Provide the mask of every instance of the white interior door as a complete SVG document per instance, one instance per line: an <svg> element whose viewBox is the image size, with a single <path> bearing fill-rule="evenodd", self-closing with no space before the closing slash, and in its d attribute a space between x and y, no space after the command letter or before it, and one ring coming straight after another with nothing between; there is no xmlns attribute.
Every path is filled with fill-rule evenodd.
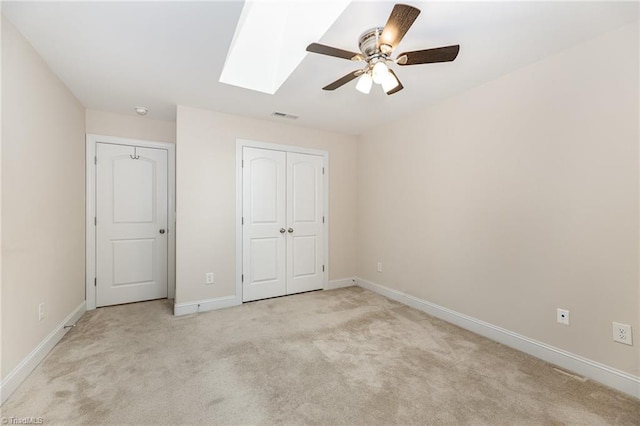
<svg viewBox="0 0 640 426"><path fill-rule="evenodd" d="M163 149L146 148L102 143L97 143L96 188L96 301L97 307L167 297L167 252L168 242L167 231L168 195L167 151Z"/></svg>
<svg viewBox="0 0 640 426"><path fill-rule="evenodd" d="M286 153L278 151L250 148L244 148L243 153L243 302L279 296L286 294L285 244L286 240L285 219L286 207Z"/></svg>
<svg viewBox="0 0 640 426"><path fill-rule="evenodd" d="M287 153L287 258L287 294L322 289L324 281L323 262L323 180L322 174L323 158L316 155L293 153Z"/></svg>
<svg viewBox="0 0 640 426"><path fill-rule="evenodd" d="M292 153L276 150L245 147L243 151L242 188L243 232L242 236L243 302L319 289L323 288L324 280L323 202L324 198L322 171L324 158L316 155Z"/></svg>

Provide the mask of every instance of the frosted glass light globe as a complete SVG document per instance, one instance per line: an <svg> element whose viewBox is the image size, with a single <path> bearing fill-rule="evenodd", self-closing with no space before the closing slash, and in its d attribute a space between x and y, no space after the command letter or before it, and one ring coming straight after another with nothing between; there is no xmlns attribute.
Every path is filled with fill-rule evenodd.
<svg viewBox="0 0 640 426"><path fill-rule="evenodd" d="M374 66L372 72L373 81L377 84L381 84L385 77L388 73L388 68L384 62L377 62Z"/></svg>
<svg viewBox="0 0 640 426"><path fill-rule="evenodd" d="M372 79L369 73L364 73L359 79L356 86L356 89L362 93L367 94L369 94L370 91L372 86Z"/></svg>

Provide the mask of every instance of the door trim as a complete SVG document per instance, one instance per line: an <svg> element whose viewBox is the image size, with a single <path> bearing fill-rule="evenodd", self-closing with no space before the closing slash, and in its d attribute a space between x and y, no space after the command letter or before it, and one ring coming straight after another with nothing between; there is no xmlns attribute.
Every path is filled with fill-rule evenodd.
<svg viewBox="0 0 640 426"><path fill-rule="evenodd" d="M167 271L168 299L175 299L175 239L176 235L175 216L175 144L164 142L151 141L91 134L86 134L86 204L85 208L86 216L85 220L86 242L86 267L85 284L86 310L96 309L96 289L95 285L96 269L96 230L93 219L96 215L96 167L94 160L96 153L96 143L102 143L146 147L167 150L168 186L168 220L169 228L167 258Z"/></svg>
<svg viewBox="0 0 640 426"><path fill-rule="evenodd" d="M239 305L243 303L242 262L243 258L242 229L242 214L243 208L242 201L243 189L242 170L243 148L247 147L296 153L316 155L323 157L324 168L323 183L323 215L325 219L325 225L323 228L323 238L324 242L323 253L323 263L325 266L323 278L323 290L329 289L328 276L329 278L329 228L330 224L329 209L329 151L308 148L241 139L236 139L236 252L236 303Z"/></svg>

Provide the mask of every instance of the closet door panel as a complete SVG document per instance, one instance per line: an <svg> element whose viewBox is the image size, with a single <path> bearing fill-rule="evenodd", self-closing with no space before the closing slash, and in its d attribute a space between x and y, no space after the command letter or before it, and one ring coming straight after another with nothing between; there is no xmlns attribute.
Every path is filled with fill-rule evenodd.
<svg viewBox="0 0 640 426"><path fill-rule="evenodd" d="M279 296L286 294L286 152L252 148L243 148L243 302Z"/></svg>
<svg viewBox="0 0 640 426"><path fill-rule="evenodd" d="M323 164L323 158L315 155L292 153L287 153L287 258L287 294L322 289L324 283L323 260L323 204L324 194L322 170Z"/></svg>

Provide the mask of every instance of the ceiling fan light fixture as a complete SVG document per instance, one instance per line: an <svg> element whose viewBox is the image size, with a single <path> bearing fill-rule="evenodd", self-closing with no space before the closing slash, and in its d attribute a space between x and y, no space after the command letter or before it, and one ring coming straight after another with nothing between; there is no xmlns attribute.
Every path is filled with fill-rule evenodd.
<svg viewBox="0 0 640 426"><path fill-rule="evenodd" d="M373 81L377 84L382 84L382 82L386 76L389 72L389 70L384 61L377 61L373 67L372 72Z"/></svg>
<svg viewBox="0 0 640 426"><path fill-rule="evenodd" d="M398 79L395 76L395 75L388 71L382 80L381 84L383 89L385 93L389 92L397 87L398 87L399 83Z"/></svg>
<svg viewBox="0 0 640 426"><path fill-rule="evenodd" d="M398 3L394 5L385 26L372 28L361 34L358 44L361 53L358 53L316 43L308 44L306 51L315 53L345 59L365 61L364 68L351 72L321 89L333 91L356 78L361 77L356 86L357 90L363 93L369 94L373 82L380 84L387 95L392 95L404 89L403 85L396 74L386 63L390 62L401 66L448 62L455 60L460 49L460 45L455 45L404 52L397 55L395 61L390 55L395 50L420 13L420 10L412 6Z"/></svg>
<svg viewBox="0 0 640 426"><path fill-rule="evenodd" d="M372 78L370 74L368 73L364 73L359 79L356 85L356 89L362 93L365 94L369 94L372 86Z"/></svg>

